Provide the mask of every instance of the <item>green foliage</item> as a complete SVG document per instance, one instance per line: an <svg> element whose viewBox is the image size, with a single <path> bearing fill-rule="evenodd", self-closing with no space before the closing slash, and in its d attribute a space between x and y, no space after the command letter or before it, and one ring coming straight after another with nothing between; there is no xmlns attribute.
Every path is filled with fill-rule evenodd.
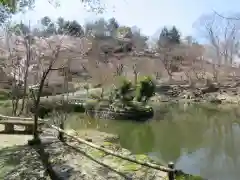
<svg viewBox="0 0 240 180"><path fill-rule="evenodd" d="M10 95L10 91L5 89L0 89L0 100L5 100L9 99Z"/></svg>
<svg viewBox="0 0 240 180"><path fill-rule="evenodd" d="M122 26L118 28L117 31L117 37L130 38L132 38L132 32L130 27L124 26Z"/></svg>
<svg viewBox="0 0 240 180"><path fill-rule="evenodd" d="M131 81L130 81L125 78L121 77L120 82L119 91L121 96L127 95L125 94L128 93L131 88L132 88L132 84Z"/></svg>
<svg viewBox="0 0 240 180"><path fill-rule="evenodd" d="M155 84L150 76L145 76L141 78L138 81L136 86L133 86L132 82L123 77L120 77L120 82L119 86L115 89L115 93L113 94L112 92L111 96L111 99L118 99L126 104L126 105L135 98L138 102L142 102L146 103L149 99L150 98L154 95L155 91Z"/></svg>
<svg viewBox="0 0 240 180"><path fill-rule="evenodd" d="M162 46L173 45L180 44L181 40L180 42L181 37L180 33L176 27L174 26L170 29L169 29L166 27L163 28L159 37L158 44L158 45L162 47Z"/></svg>
<svg viewBox="0 0 240 180"><path fill-rule="evenodd" d="M76 21L75 20L73 21L65 21L63 25L63 27L59 27L61 30L62 28L65 33L70 35L71 36L79 37L83 35L84 33L82 26Z"/></svg>
<svg viewBox="0 0 240 180"><path fill-rule="evenodd" d="M115 95L116 93L115 99L119 99L121 101L125 103L123 104L127 104L128 101L132 101L134 97L131 93L133 91L133 87L132 82L123 77L120 77L120 83L116 90Z"/></svg>
<svg viewBox="0 0 240 180"><path fill-rule="evenodd" d="M0 4L9 9L11 13L17 12L16 11L17 1L15 0L1 0L0 3Z"/></svg>
<svg viewBox="0 0 240 180"><path fill-rule="evenodd" d="M138 102L142 102L146 103L155 93L155 87L156 89L155 83L154 83L152 78L149 76L144 76L144 77L139 79L136 87L136 93L135 97Z"/></svg>
<svg viewBox="0 0 240 180"><path fill-rule="evenodd" d="M20 11L23 11L25 7L33 8L34 3L35 5L35 0L0 0L0 5L4 6L4 7L10 11L8 12L13 14L16 13Z"/></svg>
<svg viewBox="0 0 240 180"><path fill-rule="evenodd" d="M22 23L22 22L19 24L14 24L11 28L10 26L10 31L14 32L16 35L27 35L30 31L29 27Z"/></svg>

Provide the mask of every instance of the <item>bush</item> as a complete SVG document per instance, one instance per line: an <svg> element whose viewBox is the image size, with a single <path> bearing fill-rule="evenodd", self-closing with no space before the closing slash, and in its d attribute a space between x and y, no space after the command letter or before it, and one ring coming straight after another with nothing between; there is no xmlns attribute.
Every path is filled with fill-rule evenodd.
<svg viewBox="0 0 240 180"><path fill-rule="evenodd" d="M132 84L131 81L130 81L125 78L121 77L120 82L119 88L119 92L121 96L125 96L130 90L132 88Z"/></svg>
<svg viewBox="0 0 240 180"><path fill-rule="evenodd" d="M132 95L133 87L132 82L123 77L120 77L120 83L118 87L116 88L115 93L115 99L118 99L125 102L130 101L132 101L134 97L133 93Z"/></svg>
<svg viewBox="0 0 240 180"><path fill-rule="evenodd" d="M144 76L142 79L141 77L139 81L138 79L136 90L135 98L138 102L142 102L146 103L155 93L156 86L155 83L154 83L152 78L148 76Z"/></svg>
<svg viewBox="0 0 240 180"><path fill-rule="evenodd" d="M79 112L80 113L85 111L85 109L83 105L77 104L72 105L73 107L73 112Z"/></svg>

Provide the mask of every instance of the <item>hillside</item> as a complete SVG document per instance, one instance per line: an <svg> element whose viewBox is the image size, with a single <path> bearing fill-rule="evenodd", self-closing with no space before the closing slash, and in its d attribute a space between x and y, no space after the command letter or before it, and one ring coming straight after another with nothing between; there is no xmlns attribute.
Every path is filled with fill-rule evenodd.
<svg viewBox="0 0 240 180"><path fill-rule="evenodd" d="M128 38L102 38L98 37L92 38L79 38L67 36L52 36L46 39L34 37L34 41L33 46L36 50L30 63L30 73L28 77L28 84L35 84L36 71L39 71L40 65L42 69L46 68L52 57L53 50L60 44L62 44L58 58L58 60L53 64L55 69L62 67L69 66L70 74L69 81L74 83L78 82L79 83L87 81L96 84L110 84L114 82L114 77L109 75L121 70L119 73L127 76L131 79L134 75L134 71L141 75L152 75L161 79L161 81L167 82L169 78L169 74L166 70L166 64L164 67L163 55L145 50L141 52L137 52L134 50L134 46ZM191 59L191 57L187 57L180 62L172 62L178 66L177 71L171 72L173 81L185 83L190 79L197 80L196 76L198 76L198 80L203 80L208 78L212 79L214 73L213 64L205 60ZM218 68L220 81L232 81L234 77L238 77L240 74L239 68L222 65L222 66ZM11 39L12 44L17 41L14 46L14 55L22 57L22 68L19 75L23 75L26 52L24 45L24 39L20 37L16 36ZM6 59L6 64L2 66L2 71L1 82L7 82L11 73L9 73L13 67L9 66L10 61L6 58L10 52L2 51L8 47L3 42L1 52L3 59ZM47 79L48 84L63 84L64 80L63 73L60 69L59 70L51 71ZM7 64L9 68L5 69ZM41 60L41 64L39 64L39 60ZM19 79L23 79L23 77L19 77Z"/></svg>

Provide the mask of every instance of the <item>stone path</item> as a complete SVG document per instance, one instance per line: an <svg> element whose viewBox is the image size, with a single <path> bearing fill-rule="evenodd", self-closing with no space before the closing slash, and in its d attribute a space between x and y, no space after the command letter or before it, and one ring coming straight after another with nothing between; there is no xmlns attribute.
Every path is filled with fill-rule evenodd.
<svg viewBox="0 0 240 180"><path fill-rule="evenodd" d="M147 168L106 154L101 151L92 148L84 144L80 144L74 141L67 139L66 143L64 144L56 139L56 132L50 129L46 129L42 135L41 138L43 142L45 152L49 154L49 161L55 173L63 180L106 180L106 179L113 180L135 179L138 180L161 180L168 175L166 173ZM18 144L17 146L10 147L0 150L0 167L5 166L4 172L0 172L0 179L9 180L32 180L36 179L45 180L51 179L46 175L43 164L39 157L37 150L31 147ZM144 155L133 155L127 150L122 148L117 144L112 142L116 142L116 136L93 130L94 131L83 131L77 135L81 137L90 140L94 143L105 147L119 153L144 161L151 161ZM26 143L28 138L21 135L22 139L21 140ZM2 135L1 134L0 139L1 141Z"/></svg>

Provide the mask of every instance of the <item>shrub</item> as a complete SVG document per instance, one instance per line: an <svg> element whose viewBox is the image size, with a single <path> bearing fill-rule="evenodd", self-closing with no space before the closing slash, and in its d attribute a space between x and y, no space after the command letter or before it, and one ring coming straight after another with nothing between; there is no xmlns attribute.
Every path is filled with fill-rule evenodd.
<svg viewBox="0 0 240 180"><path fill-rule="evenodd" d="M135 98L138 102L142 102L146 103L155 93L155 89L156 87L155 83L154 83L152 78L149 76L144 76L144 77L139 79L136 87L136 91Z"/></svg>
<svg viewBox="0 0 240 180"><path fill-rule="evenodd" d="M131 81L130 81L125 78L121 77L120 82L119 88L119 92L121 96L125 96L130 90L132 88L132 84Z"/></svg>
<svg viewBox="0 0 240 180"><path fill-rule="evenodd" d="M127 102L132 101L134 97L134 94L132 93L134 89L133 86L132 82L123 77L121 77L119 86L117 88L115 91L115 99L119 99L120 100L125 104L127 104Z"/></svg>

